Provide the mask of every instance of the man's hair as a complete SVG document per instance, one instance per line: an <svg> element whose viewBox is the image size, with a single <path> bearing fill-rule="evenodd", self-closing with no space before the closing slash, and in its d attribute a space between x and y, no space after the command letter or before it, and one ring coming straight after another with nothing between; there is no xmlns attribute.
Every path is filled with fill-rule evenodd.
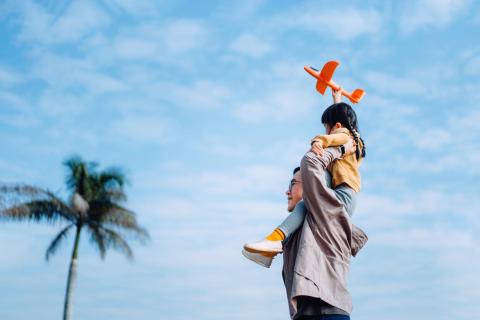
<svg viewBox="0 0 480 320"><path fill-rule="evenodd" d="M299 170L300 172L300 167L296 167L293 171L293 175L295 175Z"/></svg>

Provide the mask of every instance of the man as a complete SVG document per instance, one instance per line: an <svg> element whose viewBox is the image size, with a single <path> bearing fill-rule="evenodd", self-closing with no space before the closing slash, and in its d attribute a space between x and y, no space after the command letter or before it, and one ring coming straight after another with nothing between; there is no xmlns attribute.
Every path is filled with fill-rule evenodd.
<svg viewBox="0 0 480 320"><path fill-rule="evenodd" d="M325 171L330 163L341 156L341 148L328 148L321 156L308 152L302 160L302 169L296 168L289 189L286 194L288 198L288 210L292 211L296 204L303 198L308 211L303 227L283 243L284 261L282 274L287 293L290 311L291 319L348 319L351 311L351 299L346 286L346 277L348 273L349 260L351 255L355 255L368 239L363 231L352 225L345 211L339 204L337 199L325 180ZM246 257L268 268L273 260L272 255L244 252ZM352 153L356 150L354 144L350 142L344 146L345 153Z"/></svg>

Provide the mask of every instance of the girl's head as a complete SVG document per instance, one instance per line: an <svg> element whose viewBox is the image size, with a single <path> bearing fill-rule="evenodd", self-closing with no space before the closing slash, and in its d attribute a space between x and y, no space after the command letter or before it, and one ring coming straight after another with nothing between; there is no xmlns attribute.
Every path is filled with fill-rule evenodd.
<svg viewBox="0 0 480 320"><path fill-rule="evenodd" d="M341 102L332 105L326 109L322 115L321 120L325 127L328 135L335 128L343 127L349 130L353 136L358 147L360 145L359 140L361 141L362 145L361 153L357 147L356 155L357 159L361 157L365 157L365 144L359 134L357 117L355 112L351 106L347 103Z"/></svg>

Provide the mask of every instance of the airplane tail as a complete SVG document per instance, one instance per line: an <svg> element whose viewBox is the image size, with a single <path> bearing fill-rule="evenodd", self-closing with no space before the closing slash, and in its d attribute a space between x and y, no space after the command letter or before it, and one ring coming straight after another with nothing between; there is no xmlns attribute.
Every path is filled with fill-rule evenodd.
<svg viewBox="0 0 480 320"><path fill-rule="evenodd" d="M360 89L356 89L351 93L352 102L357 103L362 99L365 94L364 90Z"/></svg>

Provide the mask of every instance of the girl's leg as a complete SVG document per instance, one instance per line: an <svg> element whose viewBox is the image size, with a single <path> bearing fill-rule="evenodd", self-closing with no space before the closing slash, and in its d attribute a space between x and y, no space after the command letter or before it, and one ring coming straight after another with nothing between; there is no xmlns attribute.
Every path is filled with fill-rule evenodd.
<svg viewBox="0 0 480 320"><path fill-rule="evenodd" d="M341 185L333 189L337 198L344 206L349 216L352 217L355 210L356 204L356 200L357 196L354 190L345 185ZM325 171L325 178L327 186L330 188L332 187L332 178L331 174L327 171Z"/></svg>
<svg viewBox="0 0 480 320"><path fill-rule="evenodd" d="M244 248L247 252L254 253L261 253L259 254L272 253L276 254L283 251L283 246L282 241L295 232L299 228L302 226L306 213L306 209L303 201L300 201L295 207L291 214L289 214L279 227L278 227L269 235L264 239L256 242L244 244Z"/></svg>
<svg viewBox="0 0 480 320"><path fill-rule="evenodd" d="M356 202L357 196L355 191L347 186L343 185L341 185L334 189L335 194L337 198L344 206L349 216L352 217L356 207Z"/></svg>
<svg viewBox="0 0 480 320"><path fill-rule="evenodd" d="M303 201L300 201L295 207L294 209L286 218L277 228L283 233L284 239L288 237L301 227L304 221L306 213L306 209Z"/></svg>

